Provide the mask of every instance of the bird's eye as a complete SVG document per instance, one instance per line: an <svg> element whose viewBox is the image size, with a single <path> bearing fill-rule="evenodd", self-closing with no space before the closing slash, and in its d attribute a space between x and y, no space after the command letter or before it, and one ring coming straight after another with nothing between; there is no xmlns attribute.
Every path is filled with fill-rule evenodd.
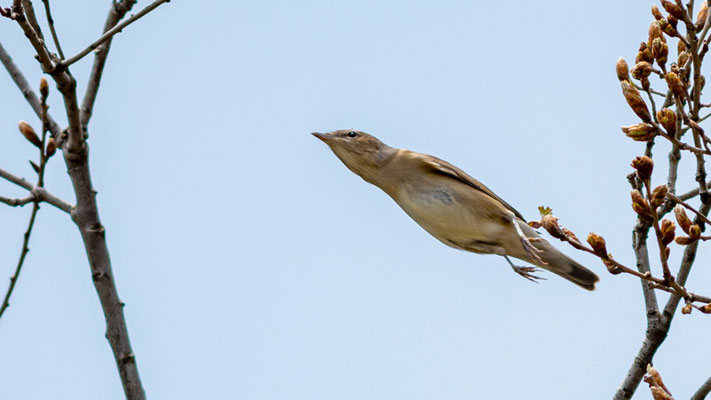
<svg viewBox="0 0 711 400"><path fill-rule="evenodd" d="M355 138L357 135L357 133L353 131L349 131L351 132L348 132L347 136L351 138Z"/></svg>

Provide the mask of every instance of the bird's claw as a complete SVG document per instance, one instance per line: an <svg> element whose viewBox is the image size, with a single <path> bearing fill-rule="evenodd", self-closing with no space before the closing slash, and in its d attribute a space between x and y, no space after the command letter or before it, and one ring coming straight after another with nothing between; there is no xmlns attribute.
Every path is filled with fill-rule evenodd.
<svg viewBox="0 0 711 400"><path fill-rule="evenodd" d="M530 238L523 236L521 238L522 245L526 254L530 256L534 260L541 263L548 264L542 260L537 253L541 253L544 251L535 247L532 243L534 241L539 241L538 238Z"/></svg>
<svg viewBox="0 0 711 400"><path fill-rule="evenodd" d="M523 277L533 282L538 283L538 280L548 280L545 278L534 275L532 274L540 270L535 267L528 267L516 266L512 265L512 269L517 273Z"/></svg>

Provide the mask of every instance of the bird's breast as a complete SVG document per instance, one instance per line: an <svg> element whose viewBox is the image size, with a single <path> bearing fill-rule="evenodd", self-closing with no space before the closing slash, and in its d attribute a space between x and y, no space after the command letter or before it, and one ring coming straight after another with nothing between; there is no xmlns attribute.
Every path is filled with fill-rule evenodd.
<svg viewBox="0 0 711 400"><path fill-rule="evenodd" d="M458 236L476 229L479 221L477 210L465 201L457 192L446 186L432 185L403 185L392 197L410 217L431 234L441 240L445 239L449 236Z"/></svg>

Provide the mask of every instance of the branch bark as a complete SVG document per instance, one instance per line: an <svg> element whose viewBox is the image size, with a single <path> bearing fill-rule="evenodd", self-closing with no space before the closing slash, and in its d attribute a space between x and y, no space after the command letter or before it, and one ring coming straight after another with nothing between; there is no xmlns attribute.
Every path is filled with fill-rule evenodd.
<svg viewBox="0 0 711 400"><path fill-rule="evenodd" d="M37 116L41 118L42 114L42 109L40 100L23 74L6 51L0 42L0 61L8 72L11 77L24 96L27 101ZM59 137L61 130L60 126L56 123L52 117L48 114L47 117L49 130L53 138L54 137Z"/></svg>
<svg viewBox="0 0 711 400"><path fill-rule="evenodd" d="M129 24L169 0L160 0L153 3L133 17L110 29L89 47L88 51L63 63L47 50L37 32L26 20L19 0L13 0L13 17L18 23L36 51L43 71L51 75L63 96L69 126L67 135L59 135L59 129L55 131L59 136L58 143L61 147L67 169L76 197L76 205L71 208L71 217L80 231L91 270L93 282L103 310L107 326L106 336L111 346L121 379L126 398L133 400L145 400L145 393L139 376L135 357L130 342L123 310L124 303L119 298L113 274L104 228L100 221L95 191L92 184L89 166L89 152L85 142L85 127L89 120L109 46L100 51L101 56L97 56L84 102L84 118L80 112L77 101L76 81L66 68L73 62L79 59L98 46L108 42L112 36ZM115 2L107 20L107 25L115 25L131 7L135 0ZM25 93L34 94L9 57L3 58L3 64L13 76L18 87ZM25 95L32 105L34 96ZM14 76L22 77L19 81ZM22 185L21 180L15 183Z"/></svg>
<svg viewBox="0 0 711 400"><path fill-rule="evenodd" d="M104 43L100 45L95 53L94 61L81 107L81 124L86 132L88 129L88 124L93 112L93 107L95 102L104 68L112 40L110 36ZM128 0L115 3L110 9L104 25L104 33L113 28L135 4L135 0Z"/></svg>
<svg viewBox="0 0 711 400"><path fill-rule="evenodd" d="M711 391L711 377L706 380L698 390L694 393L690 399L691 400L704 400Z"/></svg>

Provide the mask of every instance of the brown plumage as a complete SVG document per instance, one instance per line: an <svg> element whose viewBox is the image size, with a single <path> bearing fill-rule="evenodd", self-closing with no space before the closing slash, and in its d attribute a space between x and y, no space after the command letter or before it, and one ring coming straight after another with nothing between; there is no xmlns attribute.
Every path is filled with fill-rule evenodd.
<svg viewBox="0 0 711 400"><path fill-rule="evenodd" d="M515 257L555 273L588 290L593 290L598 278L595 274L559 251L542 238L526 224L522 215L488 188L452 164L432 156L390 147L371 135L363 132L350 130L341 130L328 133L312 133L326 143L347 167L366 181L382 189L416 222L434 237L451 247L476 253L497 254L505 257L515 271L530 280L542 279L532 274L535 268L515 266L508 257Z"/></svg>

